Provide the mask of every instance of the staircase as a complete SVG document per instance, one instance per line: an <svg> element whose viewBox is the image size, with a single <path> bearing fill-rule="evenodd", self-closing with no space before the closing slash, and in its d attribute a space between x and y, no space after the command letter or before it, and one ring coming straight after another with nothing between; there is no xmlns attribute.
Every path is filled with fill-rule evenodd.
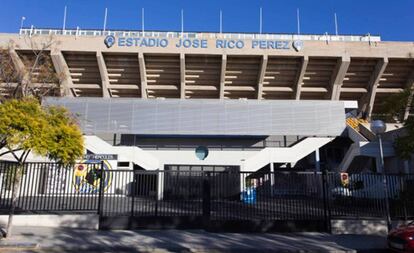
<svg viewBox="0 0 414 253"><path fill-rule="evenodd" d="M98 154L117 154L120 161L130 161L146 170L155 170L159 168L159 161L154 157L147 152L135 146L113 146L96 136L84 135L86 149L93 153Z"/></svg>
<svg viewBox="0 0 414 253"><path fill-rule="evenodd" d="M356 156L379 157L379 149L378 144L376 140L376 136L370 131L370 129L362 124L360 123L367 123L367 121L354 118L347 118L347 127L348 137L354 142L349 148L344 157L342 161L337 168L337 171L346 172ZM383 147L384 157L388 157L395 156L395 151L391 142L383 141Z"/></svg>
<svg viewBox="0 0 414 253"><path fill-rule="evenodd" d="M335 138L327 137L307 137L295 145L291 147L281 148L266 148L261 151L255 155L247 159L242 167L241 171L255 171L271 163L289 163L294 164L300 160L326 144L333 140Z"/></svg>

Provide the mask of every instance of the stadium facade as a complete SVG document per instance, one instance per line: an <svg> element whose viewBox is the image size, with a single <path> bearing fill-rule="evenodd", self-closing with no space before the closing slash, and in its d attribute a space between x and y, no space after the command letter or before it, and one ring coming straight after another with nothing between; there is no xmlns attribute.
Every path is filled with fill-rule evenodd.
<svg viewBox="0 0 414 253"><path fill-rule="evenodd" d="M119 31L32 29L21 29L20 34L0 34L0 46L9 49L16 69L28 67L34 61L36 50L46 50L50 63L61 77L59 89L54 92L59 96L44 98L44 104L55 104L67 106L78 118L85 135L87 154L116 156L114 167L151 170L228 170L236 168L242 171L275 170L323 170L356 172L367 171L379 172L379 151L375 135L369 130L369 120L380 111L383 98L414 86L414 42L385 42L378 36L285 35L271 34L197 33ZM388 124L388 132L384 134L385 165L387 172L413 173L413 162L398 159L393 148L393 141L401 132L399 123ZM10 91L10 84L1 84L0 91L5 97ZM409 117L411 111L407 107L403 118ZM38 84L40 90L46 84Z"/></svg>

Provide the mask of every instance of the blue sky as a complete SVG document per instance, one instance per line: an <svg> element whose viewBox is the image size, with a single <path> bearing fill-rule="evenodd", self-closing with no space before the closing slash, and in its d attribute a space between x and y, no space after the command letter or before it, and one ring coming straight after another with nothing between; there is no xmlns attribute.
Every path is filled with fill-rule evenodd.
<svg viewBox="0 0 414 253"><path fill-rule="evenodd" d="M296 9L300 8L301 28L301 33L334 33L334 12L338 14L339 28L339 34L380 34L384 40L414 41L414 18L412 14L414 9L414 0L269 0L153 0L0 0L2 11L0 17L0 32L17 32L20 24L20 16L26 16L25 26L33 25L37 27L62 27L64 5L68 7L67 27L96 28L101 29L103 25L103 19L105 6L109 9L108 22L108 29L141 29L141 8L145 8L145 30L180 30L180 11L184 8L185 24L185 31L219 31L219 9L223 10L223 32L259 32L259 8L263 7L263 32L276 33L296 33Z"/></svg>

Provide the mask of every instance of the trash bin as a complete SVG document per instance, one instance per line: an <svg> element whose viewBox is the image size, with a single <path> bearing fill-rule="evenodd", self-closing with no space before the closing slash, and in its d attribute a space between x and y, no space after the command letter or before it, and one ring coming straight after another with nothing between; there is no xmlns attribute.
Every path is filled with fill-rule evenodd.
<svg viewBox="0 0 414 253"><path fill-rule="evenodd" d="M248 187L242 194L242 199L244 203L249 204L255 204L256 200L256 188L254 187Z"/></svg>

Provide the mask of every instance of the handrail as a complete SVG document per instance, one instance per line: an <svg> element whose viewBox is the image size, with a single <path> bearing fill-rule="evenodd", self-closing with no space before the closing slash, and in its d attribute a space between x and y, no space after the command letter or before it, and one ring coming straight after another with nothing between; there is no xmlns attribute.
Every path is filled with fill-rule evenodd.
<svg viewBox="0 0 414 253"><path fill-rule="evenodd" d="M251 39L274 40L294 40L317 41L343 41L366 42L376 42L381 41L381 37L368 34L366 35L340 35L318 34L267 34L245 33L225 33L203 32L183 32L149 31L141 32L143 31L110 30L102 31L104 30L67 29L69 30L37 28L32 27L30 28L21 28L18 34L31 36L34 35L50 35L73 36L89 36L93 37L113 35L123 37L144 37L167 38L178 38L201 39L213 39L217 38L224 39Z"/></svg>

